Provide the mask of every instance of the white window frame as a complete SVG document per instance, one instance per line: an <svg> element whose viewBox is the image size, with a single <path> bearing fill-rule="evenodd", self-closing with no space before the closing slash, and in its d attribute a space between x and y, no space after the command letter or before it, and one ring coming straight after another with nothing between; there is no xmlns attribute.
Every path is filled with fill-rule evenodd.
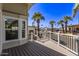
<svg viewBox="0 0 79 59"><path fill-rule="evenodd" d="M11 16L7 16L3 15L3 20L4 26L3 24L4 28L4 32L3 35L4 33L4 38L3 43L8 42L21 40L26 39L26 20L21 18L16 18ZM5 19L11 19L18 20L18 39L6 40L5 34L6 36L5 29L6 31L5 26ZM25 21L25 38L22 38L22 21ZM9 30L11 29L6 29Z"/></svg>
<svg viewBox="0 0 79 59"><path fill-rule="evenodd" d="M22 23L24 20L25 24L25 29L23 29L23 28L22 26L22 30L24 30L25 30L25 38L21 37L24 39L26 39L26 21L25 19L22 19ZM23 23L21 24L23 25Z"/></svg>
<svg viewBox="0 0 79 59"><path fill-rule="evenodd" d="M12 16L7 16L3 15L4 25L4 34L5 40L2 42L7 42L16 41L20 38L19 37L18 35L18 39L6 40L6 35L5 37L6 33L5 30L13 30L11 29L6 29L5 26L5 19L8 19L19 20L19 18L11 17ZM18 27L17 31L18 30L19 33L19 26ZM15 28L14 30L16 30ZM18 24L19 25L19 22Z"/></svg>

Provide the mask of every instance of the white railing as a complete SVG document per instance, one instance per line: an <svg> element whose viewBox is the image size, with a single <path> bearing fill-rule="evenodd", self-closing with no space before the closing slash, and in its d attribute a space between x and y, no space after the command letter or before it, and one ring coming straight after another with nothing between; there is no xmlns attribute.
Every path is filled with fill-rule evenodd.
<svg viewBox="0 0 79 59"><path fill-rule="evenodd" d="M39 36L31 32L30 34L29 32L29 39L30 41L39 40L40 39Z"/></svg>
<svg viewBox="0 0 79 59"><path fill-rule="evenodd" d="M50 32L50 31L49 32L48 31L44 33L42 33L42 38L46 39L47 38L47 39L57 43L59 46L63 47L75 54L78 55L79 53L78 52L79 50L78 50L78 47L79 45L78 45L79 43L78 43L79 36L78 35L72 35L72 34L64 34L64 33ZM35 35L35 34L31 33L31 41L34 41L35 38L38 40L41 40L41 38L38 35ZM34 37L36 37L34 38Z"/></svg>
<svg viewBox="0 0 79 59"><path fill-rule="evenodd" d="M57 43L59 43L57 44L65 48L74 53L78 55L78 42L79 36L77 35L67 34L54 32L47 32L50 33L50 37L49 35L50 40L52 40L56 42Z"/></svg>

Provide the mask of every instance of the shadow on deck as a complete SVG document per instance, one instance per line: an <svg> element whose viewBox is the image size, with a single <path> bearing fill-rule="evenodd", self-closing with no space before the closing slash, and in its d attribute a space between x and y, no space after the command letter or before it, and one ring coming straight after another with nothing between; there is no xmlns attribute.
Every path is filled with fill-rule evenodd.
<svg viewBox="0 0 79 59"><path fill-rule="evenodd" d="M34 42L29 42L23 45L11 48L7 49L5 49L1 52L4 53L8 53L6 54L1 55L3 56L64 56L64 55L56 51L46 47L38 43Z"/></svg>

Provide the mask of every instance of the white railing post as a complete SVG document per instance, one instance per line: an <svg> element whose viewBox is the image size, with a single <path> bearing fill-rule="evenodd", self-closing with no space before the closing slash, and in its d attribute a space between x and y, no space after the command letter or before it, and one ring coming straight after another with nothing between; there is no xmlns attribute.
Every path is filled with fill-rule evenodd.
<svg viewBox="0 0 79 59"><path fill-rule="evenodd" d="M39 36L37 34L37 40L39 40Z"/></svg>
<svg viewBox="0 0 79 59"><path fill-rule="evenodd" d="M50 34L50 41L51 39L51 31L49 32Z"/></svg>
<svg viewBox="0 0 79 59"><path fill-rule="evenodd" d="M31 41L33 41L33 33L31 31Z"/></svg>
<svg viewBox="0 0 79 59"><path fill-rule="evenodd" d="M44 39L46 39L46 33L45 31L45 35Z"/></svg>
<svg viewBox="0 0 79 59"><path fill-rule="evenodd" d="M43 33L43 37L45 40L46 35L45 37L45 30Z"/></svg>
<svg viewBox="0 0 79 59"><path fill-rule="evenodd" d="M60 43L60 39L59 38L60 32L58 32L58 46Z"/></svg>
<svg viewBox="0 0 79 59"><path fill-rule="evenodd" d="M77 37L77 42L76 47L78 55L79 57L79 37Z"/></svg>
<svg viewBox="0 0 79 59"><path fill-rule="evenodd" d="M76 51L78 54L78 43L76 39Z"/></svg>

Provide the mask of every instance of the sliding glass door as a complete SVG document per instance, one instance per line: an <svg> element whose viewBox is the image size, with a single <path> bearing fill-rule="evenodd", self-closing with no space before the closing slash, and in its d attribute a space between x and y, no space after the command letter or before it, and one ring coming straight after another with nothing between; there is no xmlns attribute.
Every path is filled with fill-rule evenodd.
<svg viewBox="0 0 79 59"><path fill-rule="evenodd" d="M25 21L22 21L22 38L25 38Z"/></svg>
<svg viewBox="0 0 79 59"><path fill-rule="evenodd" d="M19 40L26 39L26 20L24 19L12 17L8 16L9 17L5 16L4 18L5 22L4 20L5 26L5 41L17 40L18 39Z"/></svg>
<svg viewBox="0 0 79 59"><path fill-rule="evenodd" d="M18 39L18 20L14 19L7 19L9 18L5 19L5 32L6 40L11 40Z"/></svg>

